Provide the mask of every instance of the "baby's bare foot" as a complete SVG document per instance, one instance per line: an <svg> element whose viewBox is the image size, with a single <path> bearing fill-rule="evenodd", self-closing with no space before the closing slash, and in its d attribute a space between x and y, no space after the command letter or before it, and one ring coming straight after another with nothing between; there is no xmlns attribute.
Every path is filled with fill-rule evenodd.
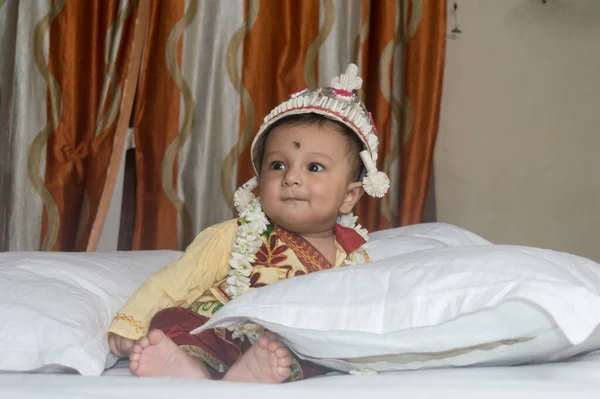
<svg viewBox="0 0 600 399"><path fill-rule="evenodd" d="M153 330L145 337L138 340L134 346L130 358L129 370L135 375L141 377L175 377L205 379L211 379L205 368L197 361L188 355L160 330Z"/></svg>
<svg viewBox="0 0 600 399"><path fill-rule="evenodd" d="M292 359L288 350L271 332L264 332L255 343L228 371L222 380L244 382L273 383L281 383L290 376Z"/></svg>

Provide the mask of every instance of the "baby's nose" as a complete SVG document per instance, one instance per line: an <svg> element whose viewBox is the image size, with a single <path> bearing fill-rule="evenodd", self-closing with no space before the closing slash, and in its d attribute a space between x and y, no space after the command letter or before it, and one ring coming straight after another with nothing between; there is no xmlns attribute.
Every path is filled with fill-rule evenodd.
<svg viewBox="0 0 600 399"><path fill-rule="evenodd" d="M296 185L300 185L301 183L302 174L299 168L289 167L284 175L283 184L287 186Z"/></svg>

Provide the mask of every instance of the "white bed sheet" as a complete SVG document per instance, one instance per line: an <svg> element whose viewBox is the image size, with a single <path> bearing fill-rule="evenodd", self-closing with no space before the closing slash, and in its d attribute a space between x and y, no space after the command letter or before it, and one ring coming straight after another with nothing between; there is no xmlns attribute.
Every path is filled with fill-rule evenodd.
<svg viewBox="0 0 600 399"><path fill-rule="evenodd" d="M343 399L364 398L422 398L551 399L556 398L567 399L600 398L600 351L559 363L513 367L445 369L386 373L370 376L332 375L289 384L269 385L159 378L133 378L128 371L126 362L121 362L114 368L105 372L102 377L85 377L74 374L0 374L0 399L12 399L105 398L163 398L194 399L219 396L219 397L296 399L337 398Z"/></svg>

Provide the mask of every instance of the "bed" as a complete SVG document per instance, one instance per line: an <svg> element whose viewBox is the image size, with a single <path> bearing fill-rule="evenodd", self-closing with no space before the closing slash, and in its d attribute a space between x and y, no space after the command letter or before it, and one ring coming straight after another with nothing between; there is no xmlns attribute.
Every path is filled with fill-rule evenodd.
<svg viewBox="0 0 600 399"><path fill-rule="evenodd" d="M170 379L145 379L130 376L126 361L120 362L113 368L104 372L101 377L84 377L74 374L0 374L0 397L7 399L18 398L22 399L88 398L157 398L174 397L182 399L204 397L247 397L300 399L313 398L341 398L346 399L372 397L385 398L478 398L572 399L598 398L600 394L600 352L558 363L515 367L497 367L429 370L387 373L367 376L335 375L275 386L214 381L201 381Z"/></svg>
<svg viewBox="0 0 600 399"><path fill-rule="evenodd" d="M600 264L573 255L532 248L498 246L455 226L433 223L373 233L369 244L373 264L321 272L295 278L244 294L221 309L206 328L239 326L251 322L278 333L294 354L338 370L323 377L279 385L268 385L158 378L151 379L131 377L125 361L110 356L104 333L112 317L147 276L181 255L179 251L151 251L99 253L0 253L0 373L0 398L64 398L197 397L207 395L302 398L356 398L369 396L415 398L599 398L600 388ZM328 293L326 303L320 295L306 296L307 290ZM348 296L343 293L359 291L359 295Z"/></svg>

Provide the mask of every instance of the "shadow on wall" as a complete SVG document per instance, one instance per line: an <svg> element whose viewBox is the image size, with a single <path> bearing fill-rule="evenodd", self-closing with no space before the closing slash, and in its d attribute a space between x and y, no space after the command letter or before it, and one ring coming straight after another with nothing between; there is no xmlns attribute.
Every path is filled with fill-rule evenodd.
<svg viewBox="0 0 600 399"><path fill-rule="evenodd" d="M549 0L544 4L539 0L524 0L522 3L507 14L506 21L507 25L516 29L525 29L533 23L537 26L546 26L551 29L562 30L570 28L575 28L580 33L582 29L591 28L596 28L600 23L600 1L562 0Z"/></svg>

